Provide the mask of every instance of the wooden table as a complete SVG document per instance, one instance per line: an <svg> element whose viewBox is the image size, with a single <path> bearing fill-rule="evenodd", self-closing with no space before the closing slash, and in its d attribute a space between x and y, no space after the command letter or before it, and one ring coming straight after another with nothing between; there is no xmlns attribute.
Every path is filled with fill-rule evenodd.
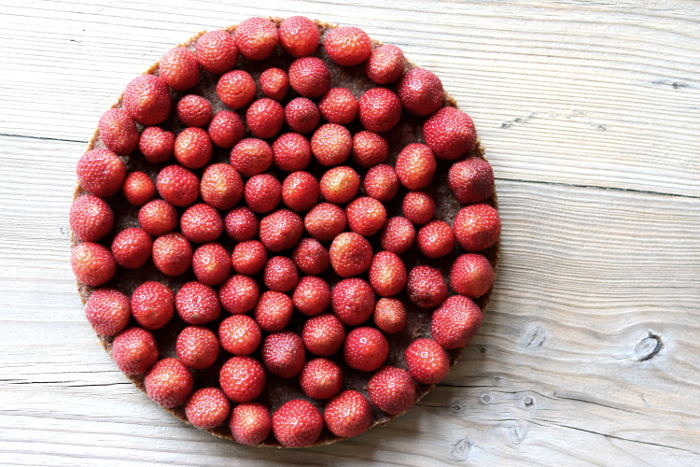
<svg viewBox="0 0 700 467"><path fill-rule="evenodd" d="M699 465L700 459L700 3L688 1L439 2L420 0L358 0L334 5L326 1L268 1L244 2L166 1L74 2L1 0L0 5L0 377L0 464L217 464L256 463L450 465L537 464ZM473 116L495 170L503 220L503 256L493 300L480 333L450 376L412 411L389 426L330 447L292 451L249 449L219 440L179 422L156 407L120 373L96 343L96 337L85 320L69 265L68 213L74 181L74 167L102 112L112 104L127 82L169 48L200 30L222 27L255 15L289 16L293 13L362 27L375 38L401 46L411 60L436 72L464 109Z"/></svg>

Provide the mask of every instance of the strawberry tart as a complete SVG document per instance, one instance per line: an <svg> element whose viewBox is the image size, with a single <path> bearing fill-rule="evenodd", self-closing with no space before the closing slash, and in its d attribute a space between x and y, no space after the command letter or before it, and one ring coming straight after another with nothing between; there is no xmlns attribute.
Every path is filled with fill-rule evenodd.
<svg viewBox="0 0 700 467"><path fill-rule="evenodd" d="M117 103L103 114L91 143L77 163L78 186L70 213L72 236L71 263L88 320L117 365L152 401L198 428L248 446L310 447L355 436L408 410L445 376L479 328L493 283L500 229L491 165L484 159L472 119L448 97L438 76L407 61L399 47L374 42L358 27L334 27L299 16L285 19L250 18L236 27L203 33L165 53L159 63L129 83Z"/></svg>

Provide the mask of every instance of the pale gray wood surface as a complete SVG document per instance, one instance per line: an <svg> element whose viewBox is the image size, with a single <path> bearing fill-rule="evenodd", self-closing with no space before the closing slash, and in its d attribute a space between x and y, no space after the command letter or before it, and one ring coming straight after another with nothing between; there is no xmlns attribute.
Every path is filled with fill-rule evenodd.
<svg viewBox="0 0 700 467"><path fill-rule="evenodd" d="M452 465L537 464L700 465L700 42L700 3L688 1L431 2L416 0L332 2L310 1L203 2L191 1L98 3L0 0L0 396L0 464L76 465L120 464L229 465L248 463ZM164 51L198 31L230 25L254 15L288 16L294 14L363 27L374 38L401 46L411 60L438 73L450 93L473 116L496 172L503 220L503 256L493 300L481 332L450 376L412 411L388 426L336 445L306 450L280 451L244 448L197 431L158 409L119 372L99 346L83 314L70 269L67 215L74 183L74 167L102 112L109 107L129 80L159 58Z"/></svg>

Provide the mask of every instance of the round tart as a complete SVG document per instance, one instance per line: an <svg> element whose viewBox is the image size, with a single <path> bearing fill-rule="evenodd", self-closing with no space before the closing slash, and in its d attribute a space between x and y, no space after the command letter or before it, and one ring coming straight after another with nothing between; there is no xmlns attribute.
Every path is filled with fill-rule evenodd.
<svg viewBox="0 0 700 467"><path fill-rule="evenodd" d="M444 91L438 76L406 61L400 48L372 41L360 28L339 27L295 17L284 19L253 18L226 30L202 33L166 53L160 61L130 83L117 103L102 116L97 130L76 168L79 182L70 216L73 245L71 259L87 318L116 363L134 383L170 413L214 435L250 445L292 447L326 444L359 434L407 411L447 374L480 325L494 279L500 229L492 170L484 158L472 121Z"/></svg>

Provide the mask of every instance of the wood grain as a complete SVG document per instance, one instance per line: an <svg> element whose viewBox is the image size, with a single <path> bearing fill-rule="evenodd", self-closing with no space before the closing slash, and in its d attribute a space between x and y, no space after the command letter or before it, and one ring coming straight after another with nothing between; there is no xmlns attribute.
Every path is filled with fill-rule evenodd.
<svg viewBox="0 0 700 467"><path fill-rule="evenodd" d="M0 0L0 56L5 80L0 88L0 326L0 463L10 465L142 464L217 465L248 461L255 464L354 465L369 463L415 465L549 464L696 465L700 462L699 362L700 302L700 82L700 5L689 1L649 2L427 2L396 0L381 4L369 0L337 5L320 1L259 1L252 5L197 1L96 3L39 1L24 5ZM330 447L285 452L242 448L201 433L163 413L125 379L99 347L82 311L69 267L67 216L74 180L74 165L99 117L134 74L144 70L168 48L197 31L235 23L251 15L287 16L295 13L364 27L373 37L400 45L412 60L437 72L448 90L474 118L495 170L504 226L502 264L484 328L450 376L411 412L388 426Z"/></svg>

